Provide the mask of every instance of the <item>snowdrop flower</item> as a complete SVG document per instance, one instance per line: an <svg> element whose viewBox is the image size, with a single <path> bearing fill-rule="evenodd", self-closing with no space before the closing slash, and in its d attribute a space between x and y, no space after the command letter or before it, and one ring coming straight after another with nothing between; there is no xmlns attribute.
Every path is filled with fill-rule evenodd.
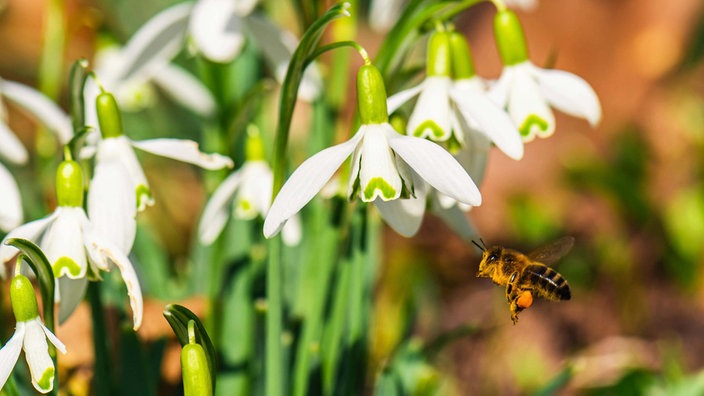
<svg viewBox="0 0 704 396"><path fill-rule="evenodd" d="M505 66L501 76L491 89L492 98L499 104L506 109L521 133L524 141L533 140L536 136L547 137L553 134L555 129L555 119L550 107L551 106L567 114L585 119L594 127L601 119L601 107L597 96L589 84L576 75L564 71L543 69L535 66L528 59L524 34L518 18L512 11L504 9L497 12L494 21L495 35L500 55Z"/></svg>
<svg viewBox="0 0 704 396"><path fill-rule="evenodd" d="M285 223L316 195L346 159L352 154L351 171L348 192L350 199L358 194L364 202L380 203L398 200L413 195L414 186L413 173L441 192L469 205L480 205L481 196L475 184L453 157L439 145L427 140L397 133L388 122L385 87L379 71L366 60L365 65L360 68L357 78L358 106L362 125L351 139L346 142L323 150L302 163L290 177L274 200L264 224L264 235L268 238L279 232Z"/></svg>
<svg viewBox="0 0 704 396"><path fill-rule="evenodd" d="M297 45L297 41L290 32L283 31L279 27L268 20L254 14L253 11L259 0L199 0L193 7L193 11L189 23L190 33L195 47L206 58L215 62L224 63L232 61L241 51L247 39L251 39L257 46L266 61L270 64L274 74L279 82L283 81L290 61ZM314 64L306 69L298 94L299 98L310 102L318 96L322 85L321 78Z"/></svg>
<svg viewBox="0 0 704 396"><path fill-rule="evenodd" d="M246 150L246 161L239 170L227 177L216 190L205 207L199 225L199 239L205 246L213 243L223 230L231 212L234 212L234 217L245 220L250 220L260 216L265 217L269 209L271 202L273 182L273 172L264 158L264 149L261 137L250 129L247 137ZM300 243L301 235L300 223L296 215L283 227L282 234L284 242L291 247Z"/></svg>
<svg viewBox="0 0 704 396"><path fill-rule="evenodd" d="M407 0L371 0L369 6L368 17L369 25L374 31L381 32L388 32L398 20Z"/></svg>
<svg viewBox="0 0 704 396"><path fill-rule="evenodd" d="M88 277L96 277L100 270L109 271L111 263L118 267L127 288L134 319L134 328L138 329L142 320L142 296L140 286L134 268L126 255L110 240L96 231L90 222L83 208L83 176L79 163L67 159L59 165L56 178L56 189L58 206L52 214L44 218L27 223L13 230L4 239L21 238L33 241L44 251L51 265L58 284L56 299L60 303L59 312L59 320L64 321L73 311L83 297L87 285ZM7 263L18 253L15 247L3 244L0 248L0 262Z"/></svg>
<svg viewBox="0 0 704 396"><path fill-rule="evenodd" d="M193 8L193 3L180 3L161 12L151 19L138 30L122 48L113 45L101 49L96 56L95 63L96 74L100 79L101 89L90 79L85 86L85 103L92 103L102 90L113 92L121 106L128 110L138 110L152 104L156 95L153 87L157 86L176 101L200 116L207 117L214 113L216 105L208 89L197 79L181 68L169 62L181 51L188 27L188 21ZM86 124L98 129L97 117L94 106L86 106Z"/></svg>
<svg viewBox="0 0 704 396"><path fill-rule="evenodd" d="M467 134L474 133L482 134L513 159L521 159L523 154L523 145L514 124L504 111L485 94L482 80L475 73L468 44L465 38L459 33L443 31L435 31L429 39L426 76L422 83L412 88L399 92L388 99L389 112L393 112L404 103L418 95L418 99L408 121L407 132L410 135L461 146L464 141L468 139Z"/></svg>
<svg viewBox="0 0 704 396"><path fill-rule="evenodd" d="M95 151L96 161L95 170L88 196L88 213L96 229L116 244L122 252L130 252L136 232L135 216L138 210L143 210L154 202L149 185L132 147L157 155L197 165L203 168L213 170L233 166L232 159L218 154L206 154L199 151L197 142L187 140L163 138L139 141L131 141L124 135L118 106L113 94L102 92L95 100L102 138L98 143Z"/></svg>
<svg viewBox="0 0 704 396"><path fill-rule="evenodd" d="M10 293L13 310L16 320L16 331L0 351L0 389L4 386L19 358L20 352L24 350L26 360L30 370L32 384L39 393L46 393L52 391L54 383L55 369L52 358L49 353L47 339L62 353L66 355L66 349L64 345L44 324L39 315L35 293L31 283L28 278L22 275L16 275L12 281L10 288Z"/></svg>
<svg viewBox="0 0 704 396"><path fill-rule="evenodd" d="M28 114L39 121L50 130L56 134L59 141L63 144L69 141L72 135L72 128L68 116L49 99L39 92L25 85L0 79L0 158L16 165L25 164L28 160L28 153L19 140L7 125L7 112L1 98L5 98L18 106ZM8 231L20 225L23 218L19 189L14 179L6 168L0 164L0 214L0 229ZM0 268L0 276L4 277L4 269Z"/></svg>

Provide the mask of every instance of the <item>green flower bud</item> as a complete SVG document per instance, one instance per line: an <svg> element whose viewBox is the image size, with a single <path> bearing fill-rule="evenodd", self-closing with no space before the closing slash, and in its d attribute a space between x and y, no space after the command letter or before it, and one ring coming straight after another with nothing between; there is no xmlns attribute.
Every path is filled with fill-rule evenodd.
<svg viewBox="0 0 704 396"><path fill-rule="evenodd" d="M245 157L247 161L260 161L265 159L264 143L258 130L253 124L247 127L248 131L245 146Z"/></svg>
<svg viewBox="0 0 704 396"><path fill-rule="evenodd" d="M22 275L16 275L11 282L10 290L10 294L13 311L17 322L26 322L34 319L39 316L38 310L38 306L34 289L28 278Z"/></svg>
<svg viewBox="0 0 704 396"><path fill-rule="evenodd" d="M526 61L528 57L525 36L519 20L515 13L511 10L506 9L496 13L494 20L494 32L500 56L504 65L509 66L517 64Z"/></svg>
<svg viewBox="0 0 704 396"><path fill-rule="evenodd" d="M461 34L456 32L452 32L449 39L452 53L451 56L452 62L453 78L457 80L464 79L468 79L474 77L476 73L470 48L466 38Z"/></svg>
<svg viewBox="0 0 704 396"><path fill-rule="evenodd" d="M450 33L442 31L435 31L430 37L428 45L426 72L426 76L445 76L449 77L451 75L452 67L450 40Z"/></svg>
<svg viewBox="0 0 704 396"><path fill-rule="evenodd" d="M390 121L389 121L391 125L398 133L403 134L405 135L406 133L407 124L407 120L403 117L397 114L395 114L390 117Z"/></svg>
<svg viewBox="0 0 704 396"><path fill-rule="evenodd" d="M388 122L387 98L386 91L382 76L376 67L370 64L366 64L359 68L357 78L357 91L359 112L362 124L379 124Z"/></svg>
<svg viewBox="0 0 704 396"><path fill-rule="evenodd" d="M184 386L184 396L207 396L212 395L212 384L206 355L202 346L196 343L195 338L194 322L190 319L188 326L189 343L183 346L181 354L181 359L182 375Z"/></svg>
<svg viewBox="0 0 704 396"><path fill-rule="evenodd" d="M58 205L69 207L83 207L84 190L82 170L79 164L75 161L68 161L64 161L58 166L56 177L56 190Z"/></svg>
<svg viewBox="0 0 704 396"><path fill-rule="evenodd" d="M102 92L96 99L96 107L99 124L103 138L111 138L118 137L123 135L123 131L121 119L121 114L117 103L113 95L108 92Z"/></svg>

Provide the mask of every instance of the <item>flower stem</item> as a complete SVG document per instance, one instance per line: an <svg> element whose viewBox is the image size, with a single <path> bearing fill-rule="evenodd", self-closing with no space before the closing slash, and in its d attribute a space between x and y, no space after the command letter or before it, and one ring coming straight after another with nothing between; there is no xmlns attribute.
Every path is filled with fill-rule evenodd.
<svg viewBox="0 0 704 396"><path fill-rule="evenodd" d="M269 253L267 271L267 300L266 323L266 396L276 396L283 395L283 378L284 374L283 365L283 352L281 339L282 331L283 308L282 303L282 268L281 257L282 241L280 236L272 239L269 244Z"/></svg>
<svg viewBox="0 0 704 396"><path fill-rule="evenodd" d="M89 282L87 292L90 303L92 320L93 338L93 342L95 359L94 368L95 374L94 379L94 383L96 394L105 395L112 395L112 382L110 374L110 360L106 339L107 330L106 330L103 306L100 293L100 288L101 284L98 282Z"/></svg>
<svg viewBox="0 0 704 396"><path fill-rule="evenodd" d="M361 45L354 41L350 40L348 41L341 41L326 45L320 47L309 56L306 60L306 65L307 65L319 56L324 53L328 51L347 46L347 47L351 47L357 50L364 61L365 64L367 65L371 64L371 61L366 50Z"/></svg>

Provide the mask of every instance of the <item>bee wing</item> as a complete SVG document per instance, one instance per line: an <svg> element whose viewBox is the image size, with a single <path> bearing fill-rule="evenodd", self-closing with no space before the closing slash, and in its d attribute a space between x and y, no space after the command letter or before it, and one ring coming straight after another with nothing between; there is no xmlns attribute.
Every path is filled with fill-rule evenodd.
<svg viewBox="0 0 704 396"><path fill-rule="evenodd" d="M527 255L531 260L548 265L555 262L569 252L572 248L576 239L571 236L565 236L533 251Z"/></svg>

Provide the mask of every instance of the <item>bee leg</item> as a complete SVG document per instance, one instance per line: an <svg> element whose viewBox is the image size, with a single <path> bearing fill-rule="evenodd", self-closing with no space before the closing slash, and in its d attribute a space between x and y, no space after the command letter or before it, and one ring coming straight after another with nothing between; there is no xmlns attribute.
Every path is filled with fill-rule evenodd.
<svg viewBox="0 0 704 396"><path fill-rule="evenodd" d="M521 295L522 296L524 292L517 286L518 276L518 272L513 272L510 276L506 286L506 295L510 310L511 314L511 318L515 326L518 320L518 314L526 307L522 307L518 302Z"/></svg>
<svg viewBox="0 0 704 396"><path fill-rule="evenodd" d="M516 324L518 320L518 314L523 310L530 307L533 302L533 296L531 290L520 290L516 289L513 293L515 297L510 301L510 310L513 323Z"/></svg>

